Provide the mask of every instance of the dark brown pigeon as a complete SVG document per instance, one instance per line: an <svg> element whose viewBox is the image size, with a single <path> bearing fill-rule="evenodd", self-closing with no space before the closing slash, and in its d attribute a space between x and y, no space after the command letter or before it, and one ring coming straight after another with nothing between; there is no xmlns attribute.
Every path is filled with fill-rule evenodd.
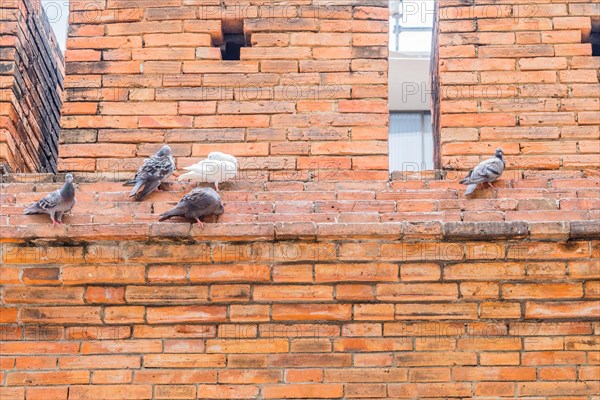
<svg viewBox="0 0 600 400"><path fill-rule="evenodd" d="M160 215L159 221L164 221L175 216L179 216L194 220L202 227L203 227L202 217L209 215L221 215L224 211L224 207L218 193L213 188L196 188L182 198L176 206L176 207Z"/></svg>

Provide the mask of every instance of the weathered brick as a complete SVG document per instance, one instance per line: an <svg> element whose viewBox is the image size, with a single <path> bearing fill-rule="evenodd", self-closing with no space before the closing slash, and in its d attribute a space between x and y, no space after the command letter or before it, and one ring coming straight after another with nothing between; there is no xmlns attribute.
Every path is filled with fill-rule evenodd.
<svg viewBox="0 0 600 400"><path fill-rule="evenodd" d="M264 387L264 397L269 399L273 398L277 399L284 398L340 398L343 394L343 385L339 384L289 384L285 385L268 385Z"/></svg>

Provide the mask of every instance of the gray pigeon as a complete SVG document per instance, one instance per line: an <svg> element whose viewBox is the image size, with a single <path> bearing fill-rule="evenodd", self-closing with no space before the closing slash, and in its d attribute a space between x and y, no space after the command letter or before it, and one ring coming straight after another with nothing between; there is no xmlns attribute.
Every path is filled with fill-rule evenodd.
<svg viewBox="0 0 600 400"><path fill-rule="evenodd" d="M125 183L124 186L134 186L128 197L135 197L137 201L141 201L160 186L160 184L174 172L175 168L175 162L173 158L171 148L166 144L153 156L145 160L144 164L141 166L133 179ZM139 193L142 186L145 188Z"/></svg>
<svg viewBox="0 0 600 400"><path fill-rule="evenodd" d="M176 207L160 215L159 221L163 221L176 216L181 216L186 218L195 220L202 227L204 226L201 218L208 215L221 215L224 211L224 207L218 193L213 188L196 188L182 198L176 206Z"/></svg>
<svg viewBox="0 0 600 400"><path fill-rule="evenodd" d="M505 167L505 162L503 158L503 152L501 148L497 148L496 151L495 156L481 162L473 169L472 169L464 179L459 182L462 184L468 185L467 189L464 194L467 195L472 193L480 183L487 183L490 187L494 188L491 183L497 180L502 174Z"/></svg>
<svg viewBox="0 0 600 400"><path fill-rule="evenodd" d="M65 178L65 182L62 188L47 195L42 199L36 203L31 205L24 210L24 215L41 214L49 214L54 226L62 223L62 217L64 213L69 213L76 203L75 194L75 188L73 182L73 174L67 174Z"/></svg>

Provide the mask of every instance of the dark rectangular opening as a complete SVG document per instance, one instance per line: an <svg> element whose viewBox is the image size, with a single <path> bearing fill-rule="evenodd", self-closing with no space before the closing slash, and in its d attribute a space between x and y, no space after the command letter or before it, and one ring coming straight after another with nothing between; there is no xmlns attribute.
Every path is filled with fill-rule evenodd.
<svg viewBox="0 0 600 400"><path fill-rule="evenodd" d="M600 18L592 19L592 29L589 38L589 42L592 46L592 56L600 56Z"/></svg>
<svg viewBox="0 0 600 400"><path fill-rule="evenodd" d="M222 47L221 46L222 58L224 60L240 60L241 48L245 46L245 39L243 34L224 34L224 43Z"/></svg>
<svg viewBox="0 0 600 400"><path fill-rule="evenodd" d="M222 20L223 38L224 38L222 47L221 45L222 60L240 60L241 50L242 47L246 47L247 44L244 33L244 27L243 20Z"/></svg>

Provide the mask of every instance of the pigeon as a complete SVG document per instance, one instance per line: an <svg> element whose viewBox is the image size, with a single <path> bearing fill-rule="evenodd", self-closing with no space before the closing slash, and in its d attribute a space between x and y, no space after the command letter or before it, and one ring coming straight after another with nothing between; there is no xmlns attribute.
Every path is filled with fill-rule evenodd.
<svg viewBox="0 0 600 400"><path fill-rule="evenodd" d="M494 188L491 183L497 180L503 173L505 166L505 162L503 158L503 152L501 148L497 148L496 151L495 156L481 162L473 169L472 169L464 179L460 181L461 184L468 185L467 189L464 194L467 195L472 193L480 183L487 183L490 187Z"/></svg>
<svg viewBox="0 0 600 400"><path fill-rule="evenodd" d="M208 158L183 169L190 171L180 176L177 180L196 180L202 182L214 183L217 191L219 191L219 183L234 179L237 175L237 169L238 167L237 160L234 156L219 152L211 152L208 156Z"/></svg>
<svg viewBox="0 0 600 400"><path fill-rule="evenodd" d="M189 219L194 219L203 229L204 225L200 218L209 215L221 215L224 211L224 206L218 193L213 188L196 188L182 198L176 206L176 207L160 215L159 221L164 221L176 216L182 216Z"/></svg>
<svg viewBox="0 0 600 400"><path fill-rule="evenodd" d="M135 197L137 201L141 201L160 186L160 184L170 176L175 171L175 162L173 158L171 148L166 144L153 156L145 160L144 164L141 166L133 179L125 183L124 186L134 186L128 197ZM140 192L142 186L145 188Z"/></svg>
<svg viewBox="0 0 600 400"><path fill-rule="evenodd" d="M24 215L41 214L49 214L54 227L62 223L62 217L64 213L70 212L76 203L75 194L75 188L73 182L73 174L66 174L65 182L62 188L47 195L39 201L27 207L24 211Z"/></svg>

